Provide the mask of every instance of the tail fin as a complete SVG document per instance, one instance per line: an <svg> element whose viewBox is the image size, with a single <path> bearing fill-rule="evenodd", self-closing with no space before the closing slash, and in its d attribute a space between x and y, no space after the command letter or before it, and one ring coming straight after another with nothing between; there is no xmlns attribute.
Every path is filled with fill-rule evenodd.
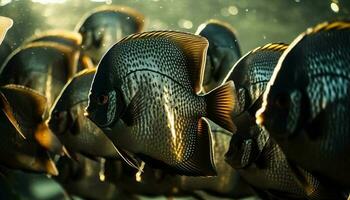
<svg viewBox="0 0 350 200"><path fill-rule="evenodd" d="M207 106L208 118L220 126L229 131L233 133L236 131L236 127L233 122L231 117L236 106L238 106L238 100L237 98L233 81L229 81L224 84L225 85L220 86L213 90L205 96L206 98Z"/></svg>

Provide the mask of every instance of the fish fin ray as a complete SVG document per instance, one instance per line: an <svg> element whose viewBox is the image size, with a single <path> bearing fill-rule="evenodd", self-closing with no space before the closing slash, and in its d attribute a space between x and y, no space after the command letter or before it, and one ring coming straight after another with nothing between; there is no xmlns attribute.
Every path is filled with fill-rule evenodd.
<svg viewBox="0 0 350 200"><path fill-rule="evenodd" d="M117 152L120 156L122 159L123 160L131 167L138 170L142 171L141 162L132 155L132 154L125 150L118 149L118 148L114 146Z"/></svg>
<svg viewBox="0 0 350 200"><path fill-rule="evenodd" d="M26 139L25 135L23 133L19 124L9 103L3 93L0 92L1 105L1 109L8 119L13 126L17 131L22 138L25 139Z"/></svg>
<svg viewBox="0 0 350 200"><path fill-rule="evenodd" d="M149 32L146 32L138 34L134 34L127 37L119 42L125 42L131 40L137 39L158 38L166 38L176 43L185 55L188 64L186 64L192 84L192 86L197 94L202 91L202 85L204 76L204 72L206 59L207 50L209 45L207 40L203 37L187 33L174 31L153 31Z"/></svg>
<svg viewBox="0 0 350 200"><path fill-rule="evenodd" d="M235 92L235 88L233 83L234 82L231 81L227 82L223 85L218 87L210 92L206 95L205 95L207 103L208 118L214 122L221 126L225 129L233 133L236 131L236 127L231 117L236 106L237 108L238 104L238 99Z"/></svg>
<svg viewBox="0 0 350 200"><path fill-rule="evenodd" d="M201 118L198 122L198 142L194 151L194 153L189 160L186 161L175 167L177 169L184 175L193 176L213 176L217 175L216 167L214 160L214 145L213 141L212 134L209 123L205 118Z"/></svg>

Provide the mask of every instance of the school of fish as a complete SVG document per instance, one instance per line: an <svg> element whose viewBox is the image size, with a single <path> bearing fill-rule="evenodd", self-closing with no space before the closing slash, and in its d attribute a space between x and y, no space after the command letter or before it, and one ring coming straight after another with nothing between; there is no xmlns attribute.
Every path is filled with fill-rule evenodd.
<svg viewBox="0 0 350 200"><path fill-rule="evenodd" d="M212 19L200 25L195 33L165 30L145 31L145 16L135 9L122 6L102 6L86 14L77 25L75 31L54 30L38 33L27 39L16 49L10 49L5 35L13 25L12 19L0 16L0 130L0 199L18 199L13 181L29 179L30 174L36 174L41 178L60 183L68 200L77 197L84 199L138 199L142 196L153 197L192 197L198 199L224 198L229 199L247 198L267 200L319 200L348 199L350 191L350 135L350 102L350 57L350 21L340 20L319 23L297 36L290 44L278 42L261 45L242 55L236 30L228 23Z"/></svg>

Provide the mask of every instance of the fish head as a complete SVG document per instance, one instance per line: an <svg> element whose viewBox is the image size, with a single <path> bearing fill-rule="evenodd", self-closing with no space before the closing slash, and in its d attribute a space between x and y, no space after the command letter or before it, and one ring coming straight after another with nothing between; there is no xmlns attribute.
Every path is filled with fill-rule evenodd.
<svg viewBox="0 0 350 200"><path fill-rule="evenodd" d="M125 7L113 6L106 7L102 6L87 15L77 30L83 35L83 44L82 46L86 54L90 56L95 64L97 64L110 47L124 37L131 34L136 33L141 31L143 27L144 16L137 11L130 8Z"/></svg>
<svg viewBox="0 0 350 200"><path fill-rule="evenodd" d="M118 120L120 116L118 116L123 108L123 95L121 91L115 84L116 80L110 63L110 57L106 56L101 62L97 68L97 70L91 85L88 101L88 105L86 109L85 116L87 117L99 127L103 129L104 128L112 126L112 124Z"/></svg>
<svg viewBox="0 0 350 200"><path fill-rule="evenodd" d="M199 26L197 33L198 34L204 37L209 41L209 45L207 53L207 57L205 71L203 82L203 85L206 91L208 91L216 87L220 84L234 64L241 56L240 48L238 43L237 38L233 29L230 25L220 21L214 20L210 20L210 21Z"/></svg>
<svg viewBox="0 0 350 200"><path fill-rule="evenodd" d="M256 116L257 123L261 125L276 137L285 138L296 134L299 130L304 119L308 117L308 98L305 92L305 89L308 84L307 73L303 67L302 61L300 61L299 56L294 50L292 43L285 51L280 58L274 71L270 81L268 82L266 91L264 93L262 107L257 111Z"/></svg>

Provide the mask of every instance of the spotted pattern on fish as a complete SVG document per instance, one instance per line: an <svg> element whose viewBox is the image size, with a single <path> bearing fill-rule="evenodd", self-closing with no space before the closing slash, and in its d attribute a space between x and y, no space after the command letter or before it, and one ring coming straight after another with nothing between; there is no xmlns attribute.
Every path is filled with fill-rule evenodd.
<svg viewBox="0 0 350 200"><path fill-rule="evenodd" d="M349 121L350 75L350 21L337 21L335 22L327 22L310 29L298 36L282 56L273 75L264 99L265 106L261 110L264 126L277 141L289 159L296 164L336 186L345 187L350 187L348 168L350 167L349 148L350 140L348 134L350 130ZM275 107L277 101L282 95L292 100L292 104L282 108ZM302 97L293 99L293 94ZM284 121L276 125L275 120Z"/></svg>

